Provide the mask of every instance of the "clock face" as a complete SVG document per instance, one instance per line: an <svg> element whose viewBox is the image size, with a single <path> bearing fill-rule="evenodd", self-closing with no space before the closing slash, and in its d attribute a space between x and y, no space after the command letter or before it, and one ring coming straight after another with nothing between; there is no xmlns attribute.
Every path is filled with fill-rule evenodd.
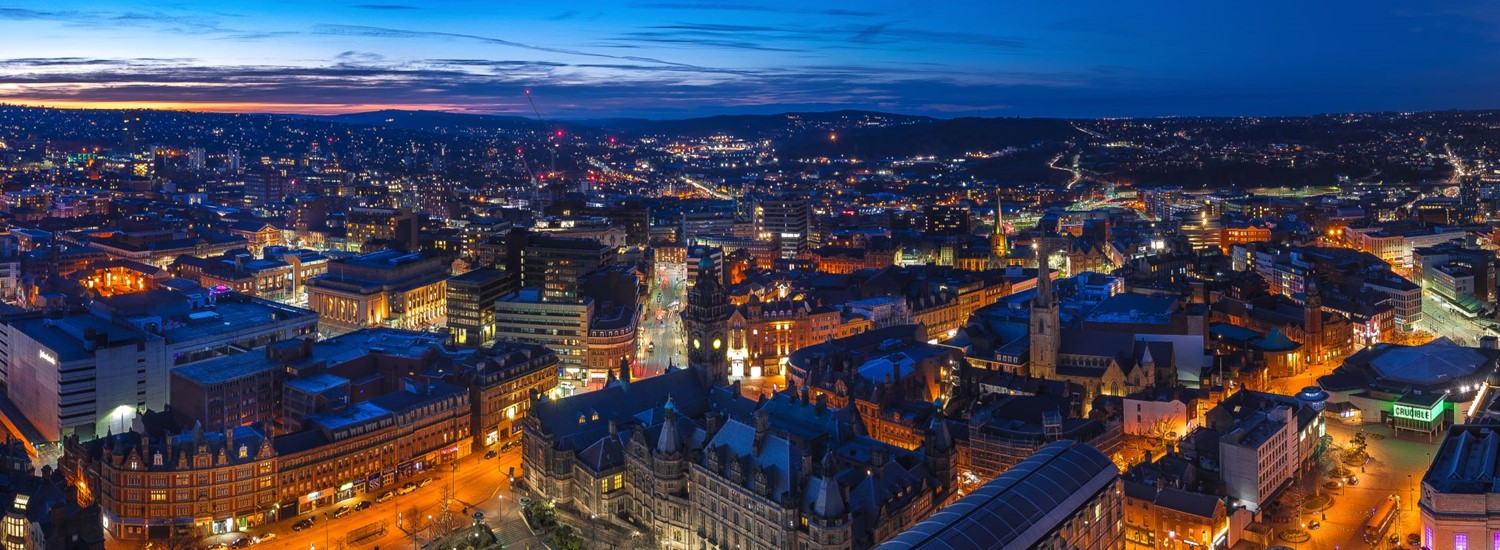
<svg viewBox="0 0 1500 550"><path fill-rule="evenodd" d="M693 348L696 349L701 349L701 343L699 339L695 338L692 341Z"/></svg>
<svg viewBox="0 0 1500 550"><path fill-rule="evenodd" d="M712 341L712 345L713 349L717 350L721 348L722 343L721 339L717 338L716 338Z"/></svg>

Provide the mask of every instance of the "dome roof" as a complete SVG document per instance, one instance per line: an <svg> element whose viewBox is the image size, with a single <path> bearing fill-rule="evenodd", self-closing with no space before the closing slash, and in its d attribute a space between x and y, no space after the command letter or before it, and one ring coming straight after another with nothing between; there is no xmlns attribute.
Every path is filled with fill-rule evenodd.
<svg viewBox="0 0 1500 550"><path fill-rule="evenodd" d="M1394 381L1415 384L1430 384L1472 375L1487 362L1487 358L1475 349L1459 346L1443 338L1423 345L1410 347L1397 347L1382 354L1371 362L1371 366L1381 377Z"/></svg>

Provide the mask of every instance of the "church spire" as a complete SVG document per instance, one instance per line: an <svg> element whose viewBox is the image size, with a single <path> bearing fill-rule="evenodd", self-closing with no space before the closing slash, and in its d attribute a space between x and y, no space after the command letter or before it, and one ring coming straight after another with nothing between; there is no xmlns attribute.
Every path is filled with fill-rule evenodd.
<svg viewBox="0 0 1500 550"><path fill-rule="evenodd" d="M1038 255L1038 274L1036 282L1036 293L1031 305L1029 324L1030 334L1028 376L1049 379L1055 376L1057 357L1060 345L1060 314L1058 304L1052 292L1052 283L1042 243L1038 241L1036 248Z"/></svg>
<svg viewBox="0 0 1500 550"><path fill-rule="evenodd" d="M1036 245L1038 265L1038 277L1036 283L1036 297L1033 307L1048 307L1053 303L1052 288L1052 282L1050 274L1050 270L1047 264L1047 256L1044 252L1040 242Z"/></svg>

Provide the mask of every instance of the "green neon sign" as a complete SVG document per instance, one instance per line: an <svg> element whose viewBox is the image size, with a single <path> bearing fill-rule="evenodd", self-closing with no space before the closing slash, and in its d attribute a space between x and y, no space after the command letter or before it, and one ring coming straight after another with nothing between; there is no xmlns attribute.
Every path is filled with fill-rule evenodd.
<svg viewBox="0 0 1500 550"><path fill-rule="evenodd" d="M1420 421L1423 422L1429 422L1436 418L1440 413L1442 409L1442 402L1440 401L1431 408L1426 408L1400 404L1393 404L1393 414L1396 418Z"/></svg>

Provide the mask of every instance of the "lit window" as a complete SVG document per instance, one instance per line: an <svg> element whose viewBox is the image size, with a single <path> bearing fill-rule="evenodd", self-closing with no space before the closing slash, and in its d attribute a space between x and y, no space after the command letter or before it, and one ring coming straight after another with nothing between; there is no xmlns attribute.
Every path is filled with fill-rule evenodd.
<svg viewBox="0 0 1500 550"><path fill-rule="evenodd" d="M1467 533L1457 533L1454 537L1454 546L1455 550L1467 550Z"/></svg>

